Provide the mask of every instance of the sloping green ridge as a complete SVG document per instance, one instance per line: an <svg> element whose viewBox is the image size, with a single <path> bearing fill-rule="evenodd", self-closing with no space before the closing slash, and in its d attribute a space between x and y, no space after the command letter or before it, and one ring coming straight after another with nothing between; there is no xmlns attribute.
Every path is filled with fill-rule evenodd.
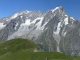
<svg viewBox="0 0 80 60"><path fill-rule="evenodd" d="M9 52L12 53L19 51L24 50L35 48L39 49L38 48L33 42L30 41L30 40L18 38L19 39L15 39L4 42L0 43L0 55L4 54Z"/></svg>
<svg viewBox="0 0 80 60"><path fill-rule="evenodd" d="M19 39L15 39L7 41L0 43L0 60L46 60L47 57L49 60L75 60L73 59L77 60L80 58L78 57L79 58L75 57L77 58L73 57L57 52L34 52L34 48L35 49L39 50L39 48L32 42L30 40L18 38Z"/></svg>

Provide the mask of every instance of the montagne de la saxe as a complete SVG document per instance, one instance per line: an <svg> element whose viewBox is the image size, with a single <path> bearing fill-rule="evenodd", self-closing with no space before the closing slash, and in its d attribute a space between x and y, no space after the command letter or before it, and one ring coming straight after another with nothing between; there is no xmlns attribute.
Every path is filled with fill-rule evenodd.
<svg viewBox="0 0 80 60"><path fill-rule="evenodd" d="M55 52L61 52L69 55L76 56L80 56L80 21L72 17L67 14L62 6L60 6L53 9L49 10L48 11L44 13L40 11L35 10L33 11L24 10L26 11L20 11L16 13L11 16L3 18L0 18L0 42L1 42L12 39L17 38L23 38L28 39L32 41L37 45L44 51Z"/></svg>

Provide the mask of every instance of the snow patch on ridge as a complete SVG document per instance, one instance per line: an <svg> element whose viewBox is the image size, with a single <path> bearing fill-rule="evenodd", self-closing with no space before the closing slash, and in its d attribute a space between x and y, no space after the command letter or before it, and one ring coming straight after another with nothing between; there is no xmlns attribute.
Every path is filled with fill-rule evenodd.
<svg viewBox="0 0 80 60"><path fill-rule="evenodd" d="M17 23L15 27L15 31L17 29L18 23Z"/></svg>
<svg viewBox="0 0 80 60"><path fill-rule="evenodd" d="M30 25L31 23L30 24L30 19L26 19L25 23L23 24L26 25Z"/></svg>
<svg viewBox="0 0 80 60"><path fill-rule="evenodd" d="M4 28L4 27L7 26L2 23L0 23L0 30Z"/></svg>
<svg viewBox="0 0 80 60"><path fill-rule="evenodd" d="M38 20L42 19L39 17L35 19L33 19L35 20L31 22L31 23L35 24L37 20Z"/></svg>
<svg viewBox="0 0 80 60"><path fill-rule="evenodd" d="M30 19L26 19L25 23L22 23L19 28L19 29L17 30L23 32L21 31L25 32L23 31L28 31L29 30L28 27L30 24Z"/></svg>
<svg viewBox="0 0 80 60"><path fill-rule="evenodd" d="M59 7L55 7L57 8L50 10L53 12L58 9L59 9Z"/></svg>
<svg viewBox="0 0 80 60"><path fill-rule="evenodd" d="M25 23L22 23L21 26L24 25L24 26L32 24L30 23L30 19L26 19Z"/></svg>
<svg viewBox="0 0 80 60"><path fill-rule="evenodd" d="M17 13L15 14L10 18L12 19L16 18L19 14Z"/></svg>
<svg viewBox="0 0 80 60"><path fill-rule="evenodd" d="M67 31L66 33L65 31L63 36L66 36Z"/></svg>
<svg viewBox="0 0 80 60"><path fill-rule="evenodd" d="M39 29L44 30L45 26L48 22L44 22L46 23ZM46 27L46 29L47 29L47 28Z"/></svg>
<svg viewBox="0 0 80 60"><path fill-rule="evenodd" d="M23 16L19 16L22 18L23 18Z"/></svg>
<svg viewBox="0 0 80 60"><path fill-rule="evenodd" d="M67 17L69 15L64 15Z"/></svg>
<svg viewBox="0 0 80 60"><path fill-rule="evenodd" d="M69 17L74 20L75 20L73 17Z"/></svg>
<svg viewBox="0 0 80 60"><path fill-rule="evenodd" d="M36 30L40 29L42 28L40 28L44 17L40 17L42 18L38 18L41 20L35 25L37 26Z"/></svg>
<svg viewBox="0 0 80 60"><path fill-rule="evenodd" d="M59 34L61 27L60 29L61 25L61 22L59 22L57 26L57 29L54 33L54 34L59 35Z"/></svg>
<svg viewBox="0 0 80 60"><path fill-rule="evenodd" d="M68 23L68 17L64 19L64 22L66 26Z"/></svg>

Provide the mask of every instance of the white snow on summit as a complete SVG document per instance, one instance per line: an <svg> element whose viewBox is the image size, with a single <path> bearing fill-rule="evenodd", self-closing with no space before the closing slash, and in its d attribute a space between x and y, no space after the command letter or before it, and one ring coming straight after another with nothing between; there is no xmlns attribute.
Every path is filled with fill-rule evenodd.
<svg viewBox="0 0 80 60"><path fill-rule="evenodd" d="M57 8L50 10L53 12L58 9L59 9L59 7L55 7Z"/></svg>
<svg viewBox="0 0 80 60"><path fill-rule="evenodd" d="M27 10L26 9L27 13L28 13L32 12Z"/></svg>
<svg viewBox="0 0 80 60"><path fill-rule="evenodd" d="M69 15L64 15L67 17Z"/></svg>
<svg viewBox="0 0 80 60"><path fill-rule="evenodd" d="M25 10L27 11L18 12L12 15L11 18L12 19L16 18L16 17L25 13L26 14L30 13L32 11ZM22 16L21 17L22 19Z"/></svg>
<svg viewBox="0 0 80 60"><path fill-rule="evenodd" d="M12 19L16 18L19 14L17 13L15 14L10 18Z"/></svg>
<svg viewBox="0 0 80 60"><path fill-rule="evenodd" d="M73 17L69 17L74 20L75 20Z"/></svg>

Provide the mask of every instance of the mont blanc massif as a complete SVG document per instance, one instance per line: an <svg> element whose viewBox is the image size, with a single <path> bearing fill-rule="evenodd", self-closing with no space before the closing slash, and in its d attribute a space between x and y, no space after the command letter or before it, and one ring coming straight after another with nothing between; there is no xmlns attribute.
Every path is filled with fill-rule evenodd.
<svg viewBox="0 0 80 60"><path fill-rule="evenodd" d="M33 11L24 10L26 11L20 11L8 17L2 18L0 18L0 42L4 42L4 41L16 38L21 38L28 39L32 41L44 51L51 52L61 52L69 55L76 56L80 56L80 21L68 15L67 14L62 6L60 6L53 9L49 10L48 11L44 13L40 11L35 10Z"/></svg>

